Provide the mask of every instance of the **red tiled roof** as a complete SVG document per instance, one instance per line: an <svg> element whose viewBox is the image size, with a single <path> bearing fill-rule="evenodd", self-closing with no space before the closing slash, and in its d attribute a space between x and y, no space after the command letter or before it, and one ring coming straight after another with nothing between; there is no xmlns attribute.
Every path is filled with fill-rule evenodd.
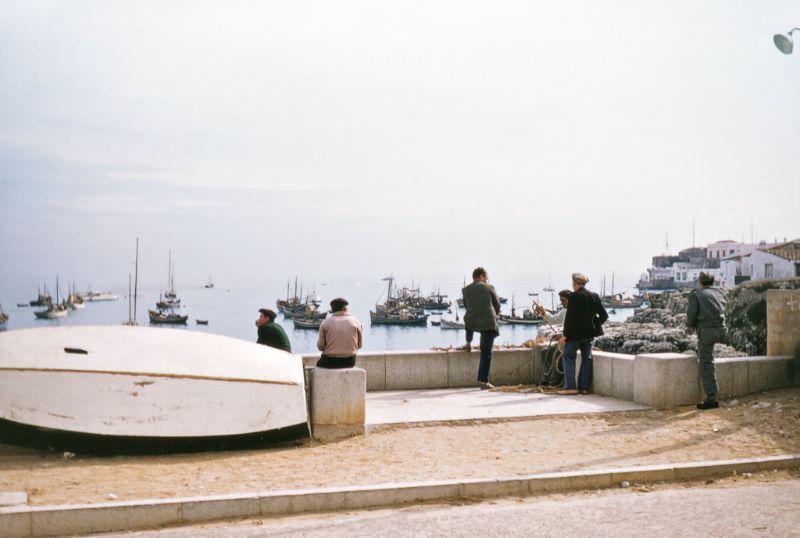
<svg viewBox="0 0 800 538"><path fill-rule="evenodd" d="M791 241L773 246L762 250L763 251L785 259L787 260L800 261L800 239L796 239Z"/></svg>

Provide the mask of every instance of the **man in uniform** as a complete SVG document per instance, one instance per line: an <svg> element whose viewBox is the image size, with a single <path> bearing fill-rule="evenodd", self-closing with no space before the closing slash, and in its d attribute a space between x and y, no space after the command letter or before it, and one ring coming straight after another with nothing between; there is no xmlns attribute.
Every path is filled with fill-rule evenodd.
<svg viewBox="0 0 800 538"><path fill-rule="evenodd" d="M714 343L723 341L725 336L724 315L726 300L722 291L714 287L714 276L706 273L700 273L698 280L698 287L691 292L688 297L687 324L690 330L696 329L697 335L697 355L699 363L699 373L705 394L705 400L697 405L697 409L709 409L718 408L717 394L718 390L713 353Z"/></svg>

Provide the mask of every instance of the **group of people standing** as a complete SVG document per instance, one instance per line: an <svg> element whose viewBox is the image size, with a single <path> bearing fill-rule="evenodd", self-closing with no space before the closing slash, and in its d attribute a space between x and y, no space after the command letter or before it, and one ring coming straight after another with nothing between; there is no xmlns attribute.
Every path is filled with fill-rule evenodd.
<svg viewBox="0 0 800 538"><path fill-rule="evenodd" d="M563 308L558 314L550 315L538 304L535 309L536 313L551 324L564 324L559 346L563 346L562 360L564 379L559 395L589 394L592 388L593 368L592 346L594 338L603 334L603 325L609 318L599 295L585 288L589 280L583 273L572 273L572 291L563 290L558 293ZM712 286L714 282L713 276L702 273L699 279L699 287L690 294L688 300L687 325L698 332L698 355L700 376L706 397L697 407L701 409L717 408L717 385L712 346L724 339L724 315L725 299L721 292ZM471 351L475 333L479 333L479 362L477 380L481 390L495 388L489 380L494 340L499 334L500 301L494 286L490 285L487 270L478 266L472 273L473 282L462 289L465 312L466 343L463 350ZM324 368L348 368L355 365L357 351L363 346L363 328L360 322L349 313L347 299L337 298L330 302L332 315L321 324L317 346L322 355L316 366ZM291 352L291 345L283 328L275 322L276 312L262 308L256 324L258 328L258 343ZM581 363L576 376L577 351L581 352Z"/></svg>

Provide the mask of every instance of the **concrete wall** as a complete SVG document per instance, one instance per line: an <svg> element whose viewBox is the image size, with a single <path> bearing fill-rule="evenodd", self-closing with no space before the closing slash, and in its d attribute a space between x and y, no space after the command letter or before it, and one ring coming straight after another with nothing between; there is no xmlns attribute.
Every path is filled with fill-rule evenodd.
<svg viewBox="0 0 800 538"><path fill-rule="evenodd" d="M359 354L355 366L364 369L367 377L366 386L368 391L469 387L477 386L477 372L480 353L476 350L469 352L450 350L452 351L415 351L367 352ZM533 384L537 378L536 352L528 347L508 350L494 350L490 376L490 382L499 385ZM315 366L319 355L303 355L304 366Z"/></svg>
<svg viewBox="0 0 800 538"><path fill-rule="evenodd" d="M767 290L767 356L791 356L800 359L800 290Z"/></svg>

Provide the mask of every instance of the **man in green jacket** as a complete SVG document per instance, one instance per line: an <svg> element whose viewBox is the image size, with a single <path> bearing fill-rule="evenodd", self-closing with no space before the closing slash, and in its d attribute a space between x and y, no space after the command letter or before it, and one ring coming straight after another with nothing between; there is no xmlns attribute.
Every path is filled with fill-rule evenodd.
<svg viewBox="0 0 800 538"><path fill-rule="evenodd" d="M499 335L497 317L500 312L500 302L494 287L488 284L488 274L484 268L478 267L473 272L473 283L462 289L462 296L466 312L464 316L466 331L466 350L470 351L474 332L480 332L480 359L477 380L481 389L489 389L494 387L489 381L489 373L491 364L493 343L495 338Z"/></svg>
<svg viewBox="0 0 800 538"><path fill-rule="evenodd" d="M697 409L709 409L718 408L717 394L718 390L713 353L714 343L723 341L725 336L724 315L726 300L722 291L712 287L714 283L714 276L706 273L700 273L698 280L698 287L691 292L688 297L687 322L688 328L697 330L697 355L699 363L699 372L705 394L705 400L697 405Z"/></svg>
<svg viewBox="0 0 800 538"><path fill-rule="evenodd" d="M291 344L283 328L275 322L277 314L269 309L263 308L259 310L260 316L256 323L258 330L258 336L257 343L289 352L291 352Z"/></svg>

